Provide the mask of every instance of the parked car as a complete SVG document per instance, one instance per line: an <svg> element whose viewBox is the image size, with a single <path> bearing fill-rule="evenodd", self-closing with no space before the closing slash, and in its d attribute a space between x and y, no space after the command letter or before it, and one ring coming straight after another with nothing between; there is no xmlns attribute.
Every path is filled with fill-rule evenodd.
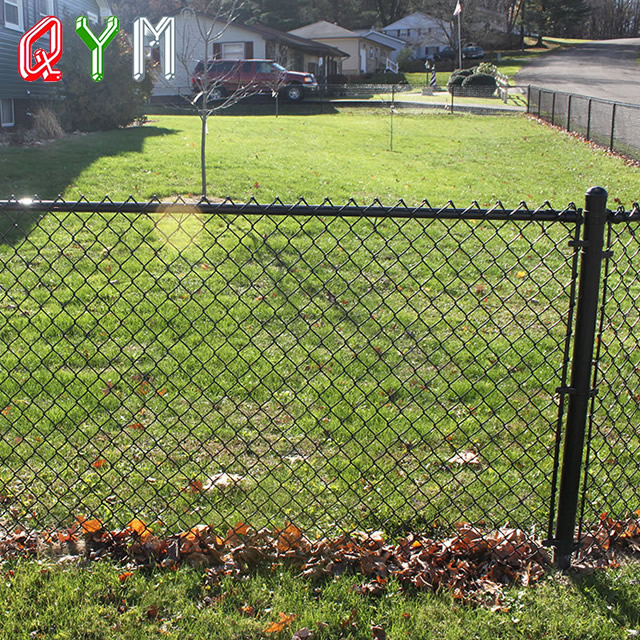
<svg viewBox="0 0 640 640"><path fill-rule="evenodd" d="M252 93L264 93L271 94L276 91L292 102L300 102L307 94L317 92L318 86L314 74L289 71L274 61L257 59L247 60L216 60L209 61L207 68L207 74L208 82L203 82L204 72L204 61L199 61L194 70L192 78L192 87L195 93L207 89L210 100L219 100L240 89L247 89Z"/></svg>
<svg viewBox="0 0 640 640"><path fill-rule="evenodd" d="M463 58L470 59L480 59L484 58L485 54L484 50L480 46L472 44L470 44L463 47L462 52Z"/></svg>
<svg viewBox="0 0 640 640"><path fill-rule="evenodd" d="M447 46L442 49L434 54L434 60L438 61L449 60L455 60L457 55L453 48Z"/></svg>

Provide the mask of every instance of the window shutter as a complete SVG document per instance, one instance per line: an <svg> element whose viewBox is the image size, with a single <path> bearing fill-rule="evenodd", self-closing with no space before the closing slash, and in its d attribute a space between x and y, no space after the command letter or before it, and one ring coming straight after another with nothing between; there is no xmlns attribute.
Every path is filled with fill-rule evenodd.
<svg viewBox="0 0 640 640"><path fill-rule="evenodd" d="M254 55L254 45L253 41L248 41L244 43L244 55L245 59L253 59Z"/></svg>
<svg viewBox="0 0 640 640"><path fill-rule="evenodd" d="M0 24L4 24L5 20L4 19L4 0L0 0Z"/></svg>
<svg viewBox="0 0 640 640"><path fill-rule="evenodd" d="M220 59L221 57L221 44L218 42L214 42L213 45L213 53L212 58L215 59Z"/></svg>

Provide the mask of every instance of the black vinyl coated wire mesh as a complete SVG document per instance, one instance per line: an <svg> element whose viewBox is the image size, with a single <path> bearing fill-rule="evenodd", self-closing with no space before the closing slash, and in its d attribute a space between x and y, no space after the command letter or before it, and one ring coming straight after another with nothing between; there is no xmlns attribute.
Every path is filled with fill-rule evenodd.
<svg viewBox="0 0 640 640"><path fill-rule="evenodd" d="M588 140L635 159L640 159L640 105L621 103L530 86L528 92L528 102L527 111L550 123L583 136Z"/></svg>
<svg viewBox="0 0 640 640"><path fill-rule="evenodd" d="M509 524L542 536L552 535L575 300L582 213L572 205L564 210L445 207L360 206L258 204L59 202L0 202L0 526L55 527L84 515L118 527L137 517L171 533L203 522L222 527L242 521L257 527L292 522L310 532L383 529L391 535L408 530L448 530L460 520L493 527ZM632 263L640 247L631 221L611 227L610 245L619 257L610 262L606 282L599 397L592 424L586 505L588 516L613 502L618 510L635 509L638 396L635 342L638 284Z"/></svg>

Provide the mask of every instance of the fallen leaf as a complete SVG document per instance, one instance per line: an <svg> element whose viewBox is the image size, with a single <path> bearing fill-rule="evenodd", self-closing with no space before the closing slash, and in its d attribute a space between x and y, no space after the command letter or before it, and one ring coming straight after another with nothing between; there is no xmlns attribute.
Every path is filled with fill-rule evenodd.
<svg viewBox="0 0 640 640"><path fill-rule="evenodd" d="M298 544L303 538L302 532L299 528L292 524L288 524L286 528L282 531L278 537L277 544L277 548L280 553L283 553L298 546Z"/></svg>
<svg viewBox="0 0 640 640"><path fill-rule="evenodd" d="M194 493L199 493L203 491L203 484L201 480L195 479L191 479L193 480L190 480L188 485L186 489L184 490Z"/></svg>
<svg viewBox="0 0 640 640"><path fill-rule="evenodd" d="M516 273L516 277L519 279L523 279L526 277L527 273L524 271L519 271Z"/></svg>
<svg viewBox="0 0 640 640"><path fill-rule="evenodd" d="M95 533L103 529L102 523L97 519L93 519L87 520L82 516L78 516L76 519L85 533Z"/></svg>
<svg viewBox="0 0 640 640"><path fill-rule="evenodd" d="M147 618L151 620L155 620L158 616L159 611L157 606L153 605L152 605L147 608L146 614Z"/></svg>
<svg viewBox="0 0 640 640"><path fill-rule="evenodd" d="M144 522L138 519L134 519L129 523L127 528L131 531L136 533L140 538L141 541L144 542L152 535L152 531L147 526Z"/></svg>
<svg viewBox="0 0 640 640"><path fill-rule="evenodd" d="M371 628L373 640L386 640L386 633L382 626L378 625L373 625Z"/></svg>
<svg viewBox="0 0 640 640"><path fill-rule="evenodd" d="M278 613L280 620L277 622L273 622L269 625L262 631L265 633L272 634L279 633L292 622L296 618L296 614L285 614L279 611Z"/></svg>
<svg viewBox="0 0 640 640"><path fill-rule="evenodd" d="M123 583L131 576L133 575L133 572L131 571L126 571L119 575L119 576L120 581Z"/></svg>
<svg viewBox="0 0 640 640"><path fill-rule="evenodd" d="M106 383L106 387L102 389L103 396L108 394L113 390L114 386L113 382L109 379Z"/></svg>
<svg viewBox="0 0 640 640"><path fill-rule="evenodd" d="M107 460L103 458L100 458L95 460L92 464L93 468L99 469L107 463Z"/></svg>
<svg viewBox="0 0 640 640"><path fill-rule="evenodd" d="M9 406L5 407L0 413L6 417L8 416L12 408L10 404Z"/></svg>
<svg viewBox="0 0 640 640"><path fill-rule="evenodd" d="M221 472L209 478L202 488L205 491L209 491L213 489L225 490L234 487L238 487L245 477L238 474L230 474L223 472Z"/></svg>
<svg viewBox="0 0 640 640"><path fill-rule="evenodd" d="M475 452L471 450L463 451L456 454L447 460L448 465L457 465L462 466L466 465L473 466L479 466L481 463L479 455Z"/></svg>
<svg viewBox="0 0 640 640"><path fill-rule="evenodd" d="M134 430L143 430L144 428L143 424L136 422L136 423L129 424L127 428Z"/></svg>
<svg viewBox="0 0 640 640"><path fill-rule="evenodd" d="M309 628L305 627L300 629L292 636L292 640L309 640L313 638L313 634Z"/></svg>
<svg viewBox="0 0 640 640"><path fill-rule="evenodd" d="M157 391L158 395L163 396L167 393L167 389L165 388L162 389Z"/></svg>

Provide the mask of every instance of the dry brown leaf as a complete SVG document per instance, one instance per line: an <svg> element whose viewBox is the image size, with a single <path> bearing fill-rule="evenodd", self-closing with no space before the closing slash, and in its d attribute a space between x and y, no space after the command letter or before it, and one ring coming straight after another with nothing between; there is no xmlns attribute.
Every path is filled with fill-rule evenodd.
<svg viewBox="0 0 640 640"><path fill-rule="evenodd" d="M138 519L133 519L128 525L128 529L133 532L135 532L143 543L147 540L152 536L152 531L147 526L144 522Z"/></svg>
<svg viewBox="0 0 640 640"><path fill-rule="evenodd" d="M5 407L0 413L6 417L8 416L12 408L10 404L9 406Z"/></svg>
<svg viewBox="0 0 640 640"><path fill-rule="evenodd" d="M373 625L371 628L373 640L386 640L386 632L382 626L378 625Z"/></svg>
<svg viewBox="0 0 640 640"><path fill-rule="evenodd" d="M296 614L285 614L281 612L278 612L279 618L280 618L278 622L273 622L264 629L263 632L268 634L272 634L279 633L292 622L296 618Z"/></svg>
<svg viewBox="0 0 640 640"><path fill-rule="evenodd" d="M291 549L296 548L303 538L302 532L299 528L292 524L288 524L285 530L281 531L277 541L277 548L280 553L283 553Z"/></svg>
<svg viewBox="0 0 640 640"><path fill-rule="evenodd" d="M126 427L133 430L143 430L144 428L143 424L142 424L138 422L127 425L129 426Z"/></svg>
<svg viewBox="0 0 640 640"><path fill-rule="evenodd" d="M223 472L221 472L209 478L206 483L203 484L202 491L209 491L213 489L224 490L238 487L246 477L238 474L230 474Z"/></svg>
<svg viewBox="0 0 640 640"><path fill-rule="evenodd" d="M292 640L309 640L313 638L313 634L309 628L305 627L300 629L292 636Z"/></svg>
<svg viewBox="0 0 640 640"><path fill-rule="evenodd" d="M95 460L92 464L93 468L99 469L107 463L107 460L103 458L100 458Z"/></svg>
<svg viewBox="0 0 640 640"><path fill-rule="evenodd" d="M93 519L87 520L82 516L78 516L76 519L80 525L83 531L88 534L95 533L102 530L103 526L101 522L97 519Z"/></svg>

